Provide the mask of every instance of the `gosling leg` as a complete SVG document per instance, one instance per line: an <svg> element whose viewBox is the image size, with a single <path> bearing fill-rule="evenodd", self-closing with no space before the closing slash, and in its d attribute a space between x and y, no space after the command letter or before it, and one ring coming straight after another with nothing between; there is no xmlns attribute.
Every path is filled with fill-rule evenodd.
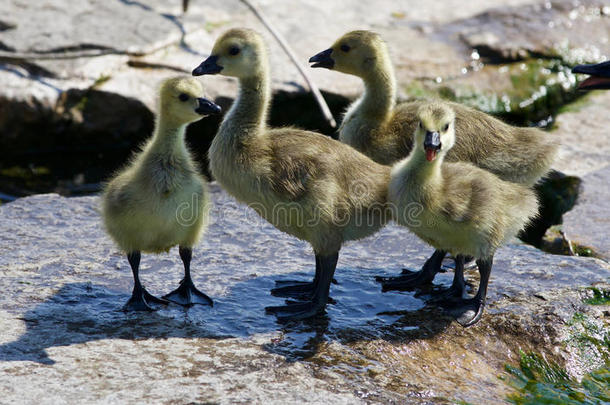
<svg viewBox="0 0 610 405"><path fill-rule="evenodd" d="M484 309L488 283L493 263L493 255L492 257L477 260L480 276L480 283L477 293L473 298L467 299L462 299L458 305L452 306L453 308L448 311L456 320L459 324L465 327L471 326L479 321L482 315Z"/></svg>
<svg viewBox="0 0 610 405"><path fill-rule="evenodd" d="M213 300L196 288L192 280L190 270L190 265L192 257L192 249L188 247L179 246L179 253L184 265L184 277L180 283L180 286L175 290L162 297L166 299L183 306L191 306L195 304L199 304L213 306Z"/></svg>
<svg viewBox="0 0 610 405"><path fill-rule="evenodd" d="M301 320L315 316L324 310L328 301L330 287L336 267L338 259L338 252L327 256L321 256L316 254L316 261L320 266L319 276L312 296L310 302L296 303L292 303L288 305L267 307L266 312L276 314L279 321Z"/></svg>
<svg viewBox="0 0 610 405"><path fill-rule="evenodd" d="M393 277L376 277L377 281L382 283L382 291L397 290L410 290L423 285L430 284L433 280L435 276L441 269L442 262L447 252L440 250L435 250L431 257L427 260L420 271Z"/></svg>
<svg viewBox="0 0 610 405"><path fill-rule="evenodd" d="M148 303L168 304L168 301L163 299L158 298L149 293L142 285L139 278L139 267L141 256L140 251L136 251L126 254L131 267L134 279L134 286L131 297L122 309L125 311L155 311Z"/></svg>
<svg viewBox="0 0 610 405"><path fill-rule="evenodd" d="M308 282L293 280L279 280L275 282L277 287L271 290L271 295L279 297L284 297L302 300L311 300L320 278L321 271L320 264L318 257L316 255L316 268L313 282ZM337 281L333 277L332 283L337 285Z"/></svg>
<svg viewBox="0 0 610 405"><path fill-rule="evenodd" d="M461 299L465 298L464 296L465 290L464 269L465 257L461 255L457 255L455 258L455 271L452 285L448 288L436 294L432 301L442 303L445 307L449 306L453 303L459 303Z"/></svg>

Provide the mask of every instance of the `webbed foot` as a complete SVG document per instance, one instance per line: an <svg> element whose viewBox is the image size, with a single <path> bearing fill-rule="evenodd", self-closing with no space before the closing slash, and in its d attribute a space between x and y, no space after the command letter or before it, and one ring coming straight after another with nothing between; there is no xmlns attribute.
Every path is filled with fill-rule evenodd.
<svg viewBox="0 0 610 405"><path fill-rule="evenodd" d="M411 274L391 277L376 277L377 281L382 283L382 291L397 290L412 290L419 287L430 284L433 281L434 277L424 270L420 270Z"/></svg>
<svg viewBox="0 0 610 405"><path fill-rule="evenodd" d="M318 303L311 301L310 302L298 303L292 303L282 306L274 306L266 307L265 309L267 313L274 314L280 322L308 319L317 315L324 311L325 303Z"/></svg>
<svg viewBox="0 0 610 405"><path fill-rule="evenodd" d="M483 314L485 303L476 297L468 299L463 299L458 301L448 302L443 305L447 313L455 319L458 323L464 327L467 327L473 325L478 322Z"/></svg>
<svg viewBox="0 0 610 405"><path fill-rule="evenodd" d="M311 299L315 289L314 282L308 282L296 281L276 281L276 285L281 285L271 290L271 295L278 297L283 297L307 300Z"/></svg>
<svg viewBox="0 0 610 405"><path fill-rule="evenodd" d="M445 289L432 293L432 297L428 302L443 305L450 305L454 303L457 303L464 299L467 299L467 296L465 292L465 288L453 285Z"/></svg>
<svg viewBox="0 0 610 405"><path fill-rule="evenodd" d="M402 275L391 277L384 277L380 276L376 277L376 281L382 283L382 291L397 290L411 290L421 286L429 284L433 281L436 274L440 271L442 261L446 254L446 251L436 250L427 260L421 270L415 271L404 269Z"/></svg>
<svg viewBox="0 0 610 405"><path fill-rule="evenodd" d="M151 303L167 305L170 301L151 295L146 289L142 288L140 290L134 289L131 297L123 307L123 311L127 312L130 311L147 311L151 312L157 310L148 304Z"/></svg>
<svg viewBox="0 0 610 405"><path fill-rule="evenodd" d="M213 300L205 294L197 289L191 279L184 279L177 289L163 296L167 300L183 306L190 306L197 304L213 306Z"/></svg>

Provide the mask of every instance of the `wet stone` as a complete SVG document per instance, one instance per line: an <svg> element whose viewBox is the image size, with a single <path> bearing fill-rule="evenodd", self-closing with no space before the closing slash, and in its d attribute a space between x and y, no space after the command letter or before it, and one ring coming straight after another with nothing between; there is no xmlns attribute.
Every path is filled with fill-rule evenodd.
<svg viewBox="0 0 610 405"><path fill-rule="evenodd" d="M610 17L605 10L607 3L602 0L556 0L537 2L533 4L516 7L498 7L472 17L455 21L442 27L436 34L462 45L466 50L476 49L481 56L493 62L511 61L540 56L560 57L575 64L587 61L601 61L607 49L610 33L608 29Z"/></svg>
<svg viewBox="0 0 610 405"><path fill-rule="evenodd" d="M566 111L558 116L552 133L557 139L560 146L558 158L554 166L558 170L570 175L584 176L588 174L602 169L610 165L610 143L607 136L610 125L610 91L594 91L573 105L567 106Z"/></svg>
<svg viewBox="0 0 610 405"><path fill-rule="evenodd" d="M608 203L610 196L610 191L607 187L610 183L610 164L602 169L588 174L582 178L583 182L582 189L575 207L563 217L563 224L562 228L568 238L582 245L592 249L593 253L606 260L610 260L610 207Z"/></svg>
<svg viewBox="0 0 610 405"><path fill-rule="evenodd" d="M212 223L202 243L195 248L192 267L195 284L216 301L213 308L198 306L187 309L171 304L152 313L125 313L120 310L131 293L132 279L126 258L118 252L101 228L97 197L64 198L54 194L38 195L0 206L0 241L4 249L0 259L0 326L0 396L8 402L34 402L57 403L67 398L83 403L187 403L191 402L246 403L408 403L501 402L511 390L498 376L504 374L504 363L518 363L519 350L534 350L563 365L575 376L601 363L600 357L584 354L569 343L570 331L567 325L577 312L603 323L603 307L585 306L580 288L609 280L610 266L599 259L548 255L528 246L514 243L498 251L491 279L488 306L480 324L464 330L429 302L429 292L382 292L375 275L394 275L404 266L417 269L432 251L403 228L391 225L369 239L349 244L342 251L331 295L335 302L322 317L309 322L281 325L263 311L265 306L282 304L282 300L268 294L276 279L311 279L313 272L313 254L306 244L278 231L212 184ZM141 279L151 293L161 295L177 287L183 272L176 248L166 255L143 255ZM434 289L451 284L451 273L439 274ZM476 285L478 276L469 270L466 278Z"/></svg>

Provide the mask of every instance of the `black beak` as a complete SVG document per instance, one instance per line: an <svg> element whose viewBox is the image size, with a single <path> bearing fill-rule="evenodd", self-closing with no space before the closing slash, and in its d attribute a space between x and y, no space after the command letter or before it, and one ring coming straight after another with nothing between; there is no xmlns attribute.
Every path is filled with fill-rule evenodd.
<svg viewBox="0 0 610 405"><path fill-rule="evenodd" d="M321 68L333 69L335 62L332 58L331 55L333 51L330 47L329 49L323 51L311 57L309 60L310 63L313 63L312 68L323 67Z"/></svg>
<svg viewBox="0 0 610 405"><path fill-rule="evenodd" d="M440 136L439 132L435 132L427 131L426 132L424 143L424 149L429 150L427 149L434 150L440 150L442 145L440 140Z"/></svg>
<svg viewBox="0 0 610 405"><path fill-rule="evenodd" d="M198 107L194 110L199 114L204 115L217 114L221 112L222 110L220 106L204 98L198 98Z"/></svg>
<svg viewBox="0 0 610 405"><path fill-rule="evenodd" d="M591 75L592 76L579 83L578 89L586 90L599 89L610 89L610 60L599 64L579 65L575 66L572 70L573 73L579 73Z"/></svg>
<svg viewBox="0 0 610 405"><path fill-rule="evenodd" d="M207 74L216 74L222 71L223 67L217 64L218 59L218 55L211 55L206 59L196 68L192 72L192 76L199 76Z"/></svg>

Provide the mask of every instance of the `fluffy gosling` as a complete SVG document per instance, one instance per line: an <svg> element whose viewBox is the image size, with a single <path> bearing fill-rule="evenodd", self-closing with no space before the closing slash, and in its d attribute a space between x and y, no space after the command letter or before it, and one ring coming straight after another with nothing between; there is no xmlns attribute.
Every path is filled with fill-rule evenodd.
<svg viewBox="0 0 610 405"><path fill-rule="evenodd" d="M394 216L398 223L407 227L419 237L441 252L449 252L459 259L451 293L456 298L445 302L459 323L464 326L472 325L480 319L484 306L495 250L526 225L537 213L537 199L530 186L505 181L493 174L470 163L460 162L445 162L445 158L457 141L455 135L456 116L449 104L437 102L420 105L416 117L418 123L414 135L414 147L410 155L393 167L389 187L389 200L396 211ZM475 258L481 277L478 290L474 298L462 298L461 272L460 263L465 254ZM419 207L419 214L410 217L415 206Z"/></svg>
<svg viewBox="0 0 610 405"><path fill-rule="evenodd" d="M220 107L203 97L203 87L196 79L188 77L177 77L164 81L159 90L159 113L153 136L125 168L121 170L107 183L102 196L102 215L106 230L122 251L126 252L134 277L133 294L123 309L136 311L153 310L149 303L167 304L169 300L185 306L197 303L212 305L212 300L194 286L190 272L192 248L199 240L208 223L209 199L206 183L199 173L186 147L184 139L186 126L206 115L220 113ZM184 265L184 277L179 288L160 299L154 296L142 286L139 276L139 267L141 252L159 253L167 250L179 244L179 253Z"/></svg>
<svg viewBox="0 0 610 405"><path fill-rule="evenodd" d="M368 31L351 31L342 36L328 49L319 53L311 58L312 66L334 70L362 78L365 88L364 94L349 106L339 129L339 139L382 164L392 164L407 156L413 147L413 134L418 122L416 115L419 107L427 101L418 101L396 104L396 82L393 67L386 44L378 34ZM449 103L456 114L455 125L456 146L447 153L446 161L459 161L470 162L495 174L503 180L532 185L548 172L557 152L557 142L548 134L538 129L513 127L480 111L455 103ZM429 259L419 272L404 271L401 277L378 277L385 289L409 289L431 282L440 269L444 254L438 250Z"/></svg>
<svg viewBox="0 0 610 405"><path fill-rule="evenodd" d="M266 308L281 320L309 318L323 311L327 303L330 285L336 268L340 248L345 241L363 238L372 234L385 225L389 215L386 202L390 167L380 165L348 146L317 133L291 128L272 129L267 126L267 117L271 95L268 53L262 37L252 30L232 29L222 35L215 43L210 56L193 71L193 75L218 74L237 78L239 82L239 95L224 119L209 151L210 169L216 180L239 201L248 205L278 229L310 243L314 250L316 261L316 275L313 283L308 283L309 302ZM367 191L359 193L353 192L361 187ZM300 291L302 286L294 286Z"/></svg>

